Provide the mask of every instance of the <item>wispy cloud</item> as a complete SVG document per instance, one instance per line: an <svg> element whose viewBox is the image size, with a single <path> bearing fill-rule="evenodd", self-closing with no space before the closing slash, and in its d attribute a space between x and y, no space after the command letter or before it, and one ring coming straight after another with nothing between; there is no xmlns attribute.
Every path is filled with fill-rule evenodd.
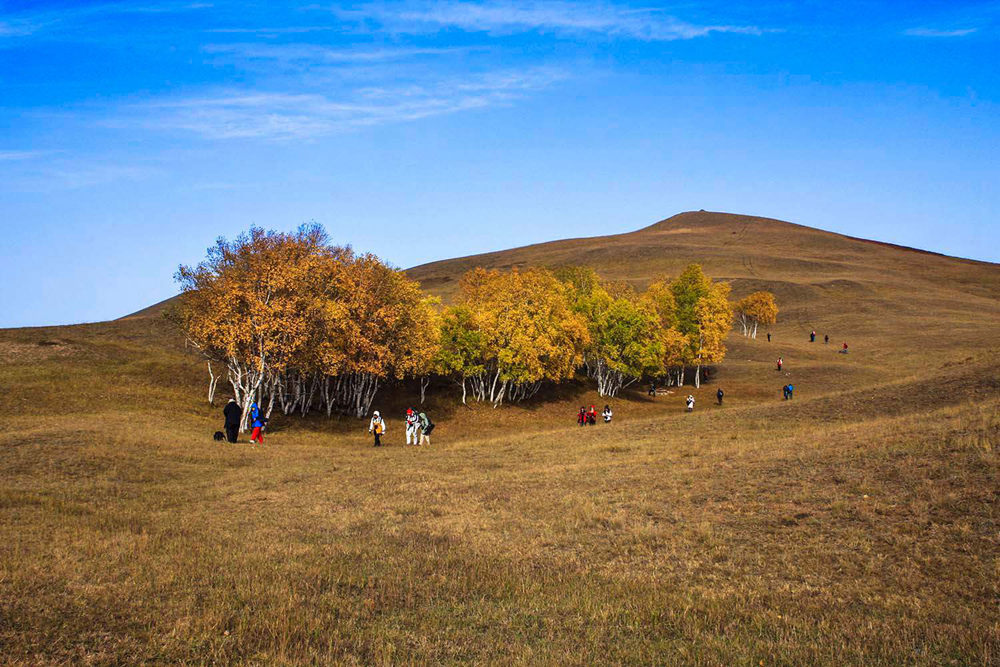
<svg viewBox="0 0 1000 667"><path fill-rule="evenodd" d="M31 160L46 156L51 155L54 151L36 150L0 150L0 162L20 161Z"/></svg>
<svg viewBox="0 0 1000 667"><path fill-rule="evenodd" d="M613 37L655 41L691 39L715 33L734 33L759 35L766 31L756 26L716 24L700 24L683 21L658 9L636 9L621 5L553 0L542 2L512 2L504 0L482 3L447 1L443 2L428 2L401 4L369 4L358 10L338 13L343 17L360 19L373 18L383 23L386 28L399 32L423 32L447 29L496 33L511 33L535 31L561 33L598 33Z"/></svg>
<svg viewBox="0 0 1000 667"><path fill-rule="evenodd" d="M350 63L372 63L396 61L423 56L450 54L462 51L456 48L340 48L336 49L314 44L295 43L289 44L243 43L230 43L226 44L209 44L202 47L203 52L220 56L222 60L230 62L265 61L275 62L288 66L312 67Z"/></svg>
<svg viewBox="0 0 1000 667"><path fill-rule="evenodd" d="M157 101L124 109L122 115L108 123L115 125L136 125L144 128L190 132L209 139L306 140L361 127L403 122L510 103L529 91L545 87L564 76L562 72L546 68L512 72L496 72L466 79L388 88L370 87L346 92L340 97L317 93L258 92L250 93L233 91L178 99Z"/></svg>
<svg viewBox="0 0 1000 667"><path fill-rule="evenodd" d="M905 30L904 34L908 36L939 38L950 38L963 37L978 32L978 28L974 28L953 29L949 30L945 29L919 28L913 28Z"/></svg>

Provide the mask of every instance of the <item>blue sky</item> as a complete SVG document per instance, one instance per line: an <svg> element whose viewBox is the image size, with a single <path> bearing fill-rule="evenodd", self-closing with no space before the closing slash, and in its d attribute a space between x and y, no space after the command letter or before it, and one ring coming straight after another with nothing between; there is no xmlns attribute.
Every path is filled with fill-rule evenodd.
<svg viewBox="0 0 1000 667"><path fill-rule="evenodd" d="M374 252L398 267L553 239L629 231L685 210L706 209L771 216L833 231L999 262L1000 158L1000 2L676 2L360 2L356 3L142 2L0 2L0 221L3 252L0 327L66 323L117 317L173 295L176 265L197 262L217 236L232 236L252 225L289 230L308 220L323 223L336 241Z"/></svg>

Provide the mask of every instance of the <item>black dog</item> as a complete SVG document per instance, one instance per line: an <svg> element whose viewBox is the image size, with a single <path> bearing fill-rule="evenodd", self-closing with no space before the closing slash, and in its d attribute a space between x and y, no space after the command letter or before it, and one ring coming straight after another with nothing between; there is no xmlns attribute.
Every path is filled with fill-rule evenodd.
<svg viewBox="0 0 1000 667"><path fill-rule="evenodd" d="M225 435L224 433L220 431L216 431L213 436L213 440L216 441L221 441L225 440Z"/></svg>

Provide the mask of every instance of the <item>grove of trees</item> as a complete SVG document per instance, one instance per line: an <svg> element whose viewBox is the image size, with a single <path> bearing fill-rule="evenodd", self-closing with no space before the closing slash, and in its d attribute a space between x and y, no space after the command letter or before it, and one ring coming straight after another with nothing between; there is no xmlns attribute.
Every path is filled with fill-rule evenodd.
<svg viewBox="0 0 1000 667"><path fill-rule="evenodd" d="M686 370L694 370L694 384L700 383L700 366L722 362L734 312L727 283L715 283L694 263L674 279L656 280L641 294L626 284L606 282L588 267L534 268L504 272L476 268L462 278L456 303L446 307L422 292L416 282L369 254L357 255L349 247L333 246L322 227L307 224L293 233L268 232L255 228L231 241L219 239L199 265L177 270L183 296L171 315L189 340L208 359L210 401L218 381L213 364L221 365L237 401L245 408L255 400L269 413L276 407L286 413L306 414L316 408L359 417L368 413L379 388L387 382L406 379L418 380L422 399L432 377L447 378L460 390L463 404L472 399L496 406L533 397L543 386L569 380L581 371L596 382L599 395L612 397L641 378L658 378L670 384L684 384ZM777 310L769 293L757 293L735 304L742 325L772 322Z"/></svg>

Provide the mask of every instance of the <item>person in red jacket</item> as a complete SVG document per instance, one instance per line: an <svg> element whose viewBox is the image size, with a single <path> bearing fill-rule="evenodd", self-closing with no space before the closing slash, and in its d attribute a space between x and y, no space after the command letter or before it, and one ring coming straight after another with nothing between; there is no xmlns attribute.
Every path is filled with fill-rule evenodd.
<svg viewBox="0 0 1000 667"><path fill-rule="evenodd" d="M596 425L597 419L597 411L595 406L591 405L589 410L587 413L587 421L588 425Z"/></svg>
<svg viewBox="0 0 1000 667"><path fill-rule="evenodd" d="M577 417L577 421L579 426L585 426L587 418L586 408L583 406L581 406L578 413Z"/></svg>

